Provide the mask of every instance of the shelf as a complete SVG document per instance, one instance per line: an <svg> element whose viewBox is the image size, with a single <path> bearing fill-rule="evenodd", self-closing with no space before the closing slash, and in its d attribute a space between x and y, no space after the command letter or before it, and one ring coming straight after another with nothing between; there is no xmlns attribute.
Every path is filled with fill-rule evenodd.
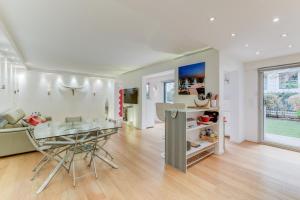
<svg viewBox="0 0 300 200"><path fill-rule="evenodd" d="M200 140L201 142L201 146L197 147L191 147L191 149L190 150L186 152L187 159L192 157L197 154L201 152L215 147L215 144L219 143L217 142L219 141L213 142L204 141Z"/></svg>
<svg viewBox="0 0 300 200"><path fill-rule="evenodd" d="M192 112L197 112L212 111L218 111L219 109L219 107L207 108L199 109L196 107L192 106L188 106L186 110L187 113Z"/></svg>
<svg viewBox="0 0 300 200"><path fill-rule="evenodd" d="M209 156L215 153L213 152L215 151L210 151L212 152L208 152L202 156L195 160L194 160L186 165L188 166L186 167L189 167L200 161Z"/></svg>
<svg viewBox="0 0 300 200"><path fill-rule="evenodd" d="M213 124L202 125L191 128L190 128L185 129L188 131L192 131L206 128L216 125L218 124L216 123L211 123Z"/></svg>

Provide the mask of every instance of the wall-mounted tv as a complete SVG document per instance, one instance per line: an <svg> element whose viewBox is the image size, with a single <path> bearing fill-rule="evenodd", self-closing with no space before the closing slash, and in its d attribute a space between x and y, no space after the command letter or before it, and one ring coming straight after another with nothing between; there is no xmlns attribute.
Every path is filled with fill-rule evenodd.
<svg viewBox="0 0 300 200"><path fill-rule="evenodd" d="M129 89L124 89L124 103L127 104L138 104L138 88L133 88Z"/></svg>

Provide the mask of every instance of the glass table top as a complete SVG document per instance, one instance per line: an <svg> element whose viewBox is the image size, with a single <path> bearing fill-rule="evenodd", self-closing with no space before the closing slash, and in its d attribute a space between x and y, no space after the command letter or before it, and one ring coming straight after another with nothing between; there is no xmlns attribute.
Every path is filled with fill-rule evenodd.
<svg viewBox="0 0 300 200"><path fill-rule="evenodd" d="M99 119L95 120L78 122L67 122L69 123L63 122L48 122L40 124L35 127L33 132L36 139L42 139L61 136L73 135L75 134L87 132L101 130L112 129L121 128L121 123L119 122L115 122L104 120L100 120Z"/></svg>

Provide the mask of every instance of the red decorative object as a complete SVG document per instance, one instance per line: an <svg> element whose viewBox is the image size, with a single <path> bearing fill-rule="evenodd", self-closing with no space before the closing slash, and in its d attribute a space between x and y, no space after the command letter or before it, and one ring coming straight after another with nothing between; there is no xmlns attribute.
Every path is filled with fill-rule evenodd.
<svg viewBox="0 0 300 200"><path fill-rule="evenodd" d="M33 126L37 126L38 124L46 122L46 120L38 116L34 115L30 115L27 119L27 121L26 119L27 123Z"/></svg>
<svg viewBox="0 0 300 200"><path fill-rule="evenodd" d="M119 117L122 117L123 115L123 97L124 91L125 90L121 89L119 91Z"/></svg>

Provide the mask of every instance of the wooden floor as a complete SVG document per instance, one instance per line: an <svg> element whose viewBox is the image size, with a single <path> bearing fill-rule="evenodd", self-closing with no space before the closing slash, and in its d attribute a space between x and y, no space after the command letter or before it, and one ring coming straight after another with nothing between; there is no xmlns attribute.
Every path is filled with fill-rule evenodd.
<svg viewBox="0 0 300 200"><path fill-rule="evenodd" d="M128 128L122 130L121 134L115 135L108 145L108 149L115 155L115 162L119 165L119 169L112 169L101 162L97 162L99 179L95 179L93 174L78 180L77 188L73 188L71 177L63 170L55 177L46 190L39 195L34 194L36 190L46 176L50 168L45 169L35 181L30 182L31 170L34 165L42 156L38 153L29 153L0 159L0 200L28 199L105 199L148 200L152 199L197 200L202 199L206 200L213 199L219 200L226 199L250 200L255 199L265 200L270 199L300 199L300 154L267 146L246 142L240 145L227 143L225 155L219 156L212 156L190 168L186 174L164 165L164 160L159 156L164 147L163 134L163 126L143 131ZM83 162L79 167L88 170Z"/></svg>

